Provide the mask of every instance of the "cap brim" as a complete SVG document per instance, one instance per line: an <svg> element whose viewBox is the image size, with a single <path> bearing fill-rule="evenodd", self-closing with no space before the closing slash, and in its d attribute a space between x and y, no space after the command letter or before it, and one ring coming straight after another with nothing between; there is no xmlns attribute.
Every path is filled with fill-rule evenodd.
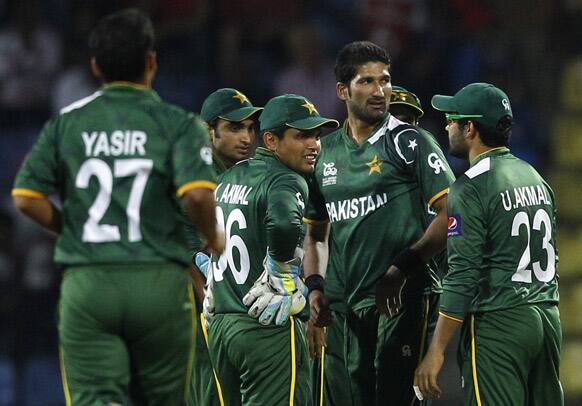
<svg viewBox="0 0 582 406"><path fill-rule="evenodd" d="M448 112L457 112L458 110L454 101L454 96L436 95L432 97L431 102L432 107L439 111Z"/></svg>
<svg viewBox="0 0 582 406"><path fill-rule="evenodd" d="M337 128L339 126L339 122L333 119L329 119L322 117L319 116L315 117L310 117L285 124L289 127L301 130L309 130L324 126L329 127Z"/></svg>
<svg viewBox="0 0 582 406"><path fill-rule="evenodd" d="M220 118L226 120L235 122L239 122L244 120L250 117L256 113L261 111L264 109L261 107L252 107L244 107L237 109L225 114L218 116Z"/></svg>
<svg viewBox="0 0 582 406"><path fill-rule="evenodd" d="M424 115L424 111L422 109L415 105L410 103L399 101L395 101L397 102L391 102L390 105L401 105L409 107L415 110L418 114L418 118L422 117Z"/></svg>

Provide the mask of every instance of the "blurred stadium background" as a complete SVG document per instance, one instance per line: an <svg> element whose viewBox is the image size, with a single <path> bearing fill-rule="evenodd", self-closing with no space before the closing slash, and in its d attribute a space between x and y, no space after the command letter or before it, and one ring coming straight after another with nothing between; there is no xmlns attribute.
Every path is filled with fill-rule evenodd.
<svg viewBox="0 0 582 406"><path fill-rule="evenodd" d="M9 194L15 172L47 118L62 107L93 92L98 85L90 74L86 49L87 33L100 16L123 7L136 6L149 12L157 26L159 71L154 86L163 98L196 112L207 94L219 87L235 87L246 93L255 105L263 105L271 96L292 91L310 97L322 114L343 120L345 110L336 100L333 67L335 53L348 41L367 38L386 47L392 56L393 82L418 93L426 113L420 124L434 133L446 148L445 119L429 107L432 94L450 94L469 82L489 81L506 90L511 99L517 123L512 138L512 151L536 166L551 183L558 198L561 304L564 338L562 354L562 379L569 405L582 405L582 209L579 198L582 193L582 33L582 0L287 0L283 1L263 0L0 0L0 401L0 405L64 405L58 369L55 310L61 273L51 263L53 238L18 215L12 207ZM459 380L452 350L441 380L447 393L436 405L459 404ZM463 171L463 163L450 159L455 171Z"/></svg>

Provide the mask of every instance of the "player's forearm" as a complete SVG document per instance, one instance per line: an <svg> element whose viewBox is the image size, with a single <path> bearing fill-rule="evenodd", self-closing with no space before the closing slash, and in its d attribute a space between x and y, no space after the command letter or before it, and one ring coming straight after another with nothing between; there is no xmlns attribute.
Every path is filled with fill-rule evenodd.
<svg viewBox="0 0 582 406"><path fill-rule="evenodd" d="M24 214L43 227L48 230L58 234L62 231L62 213L49 199L41 198L34 198L23 196L14 196L13 198L15 206Z"/></svg>
<svg viewBox="0 0 582 406"><path fill-rule="evenodd" d="M327 222L322 224L309 224L304 242L304 256L303 263L304 275L306 278L311 275L318 274L324 277L328 262L329 254L328 240L330 227L330 224Z"/></svg>
<svg viewBox="0 0 582 406"><path fill-rule="evenodd" d="M462 323L463 322L455 320L446 317L441 314L438 319L434 334L430 344L429 351L438 353L439 354L443 354L449 343Z"/></svg>
<svg viewBox="0 0 582 406"><path fill-rule="evenodd" d="M420 254L422 260L426 262L437 254L441 252L446 248L447 240L447 234L448 218L446 206L447 197L445 196L434 203L434 207L437 212L437 216L433 220L421 238L411 247Z"/></svg>
<svg viewBox="0 0 582 406"><path fill-rule="evenodd" d="M188 218L201 234L205 241L213 241L217 237L217 233L215 213L216 211L215 206L214 193L212 190L204 188L196 188L188 191L183 198L184 205Z"/></svg>

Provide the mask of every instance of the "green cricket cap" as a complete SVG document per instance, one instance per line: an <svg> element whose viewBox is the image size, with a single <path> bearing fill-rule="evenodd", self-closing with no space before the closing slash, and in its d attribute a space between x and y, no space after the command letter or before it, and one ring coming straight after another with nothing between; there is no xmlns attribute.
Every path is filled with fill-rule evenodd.
<svg viewBox="0 0 582 406"><path fill-rule="evenodd" d="M431 103L436 110L452 113L455 119L471 118L485 125L495 128L498 124L499 120L506 116L513 118L512 110L507 94L500 89L491 84L485 83L473 83L464 87L453 96L437 95L433 96Z"/></svg>
<svg viewBox="0 0 582 406"><path fill-rule="evenodd" d="M221 88L210 94L204 101L201 110L200 116L205 122L209 123L218 118L230 121L237 122L243 121L263 109L262 108L253 106L247 97L241 92L232 88Z"/></svg>
<svg viewBox="0 0 582 406"><path fill-rule="evenodd" d="M322 126L339 127L338 121L322 117L312 103L305 97L293 94L280 95L269 100L259 118L261 131L270 130L286 126L301 130L310 130Z"/></svg>
<svg viewBox="0 0 582 406"><path fill-rule="evenodd" d="M392 86L392 92L390 100L390 105L401 105L410 107L414 111L417 118L423 117L424 112L422 109L420 100L415 94L404 88L399 86Z"/></svg>

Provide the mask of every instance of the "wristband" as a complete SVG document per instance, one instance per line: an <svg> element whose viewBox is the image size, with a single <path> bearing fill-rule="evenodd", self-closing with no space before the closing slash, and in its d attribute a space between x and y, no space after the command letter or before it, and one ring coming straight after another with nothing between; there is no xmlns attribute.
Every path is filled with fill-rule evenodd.
<svg viewBox="0 0 582 406"><path fill-rule="evenodd" d="M305 285L308 289L308 294L315 290L318 290L324 293L325 280L321 275L317 274L313 274L308 276L305 280Z"/></svg>
<svg viewBox="0 0 582 406"><path fill-rule="evenodd" d="M392 265L396 266L399 269L408 277L414 276L424 269L424 263L419 252L409 247L399 253L393 260Z"/></svg>

